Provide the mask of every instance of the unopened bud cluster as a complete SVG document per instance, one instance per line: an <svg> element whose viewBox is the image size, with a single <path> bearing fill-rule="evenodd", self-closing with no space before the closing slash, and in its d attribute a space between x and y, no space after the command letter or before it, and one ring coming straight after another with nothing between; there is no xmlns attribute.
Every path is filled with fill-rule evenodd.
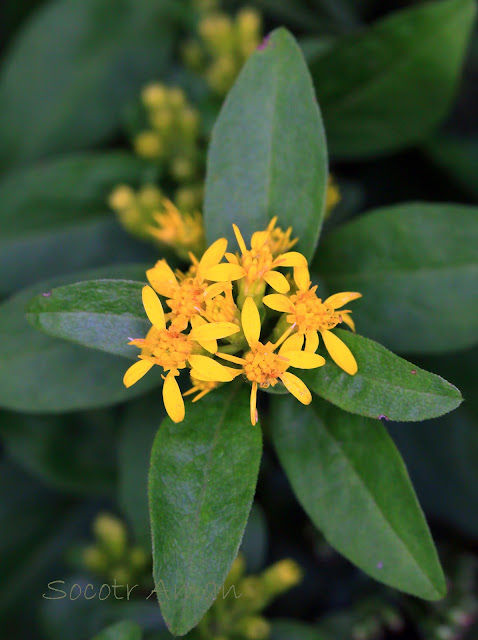
<svg viewBox="0 0 478 640"><path fill-rule="evenodd" d="M97 516L93 524L94 543L82 549L82 558L83 566L89 571L109 581L124 584L134 584L145 580L150 572L151 559L141 546L130 544L128 540L128 532L123 522L117 517L104 513Z"/></svg>
<svg viewBox="0 0 478 640"><path fill-rule="evenodd" d="M198 23L198 37L186 43L183 48L183 59L188 67L203 76L211 89L219 96L225 96L232 86L244 63L261 42L262 27L260 14L253 8L242 8L234 19L224 13L218 11L205 13Z"/></svg>
<svg viewBox="0 0 478 640"><path fill-rule="evenodd" d="M300 567L293 560L285 559L271 566L259 575L246 575L245 562L243 556L238 556L234 562L221 592L210 610L199 624L198 630L201 638L209 640L265 640L270 637L270 626L267 620L263 617L262 612L274 599L291 589L300 583L303 575Z"/></svg>

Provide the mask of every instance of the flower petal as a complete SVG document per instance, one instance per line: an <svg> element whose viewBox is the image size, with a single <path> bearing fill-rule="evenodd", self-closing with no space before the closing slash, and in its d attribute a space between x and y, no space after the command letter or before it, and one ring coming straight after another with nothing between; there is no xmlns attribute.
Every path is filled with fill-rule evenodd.
<svg viewBox="0 0 478 640"><path fill-rule="evenodd" d="M330 296L324 301L324 304L329 306L334 309L338 309L346 304L351 301L362 297L362 294L357 292L340 292L342 293L337 293Z"/></svg>
<svg viewBox="0 0 478 640"><path fill-rule="evenodd" d="M163 399L165 408L170 418L176 423L181 422L185 416L185 408L184 403L179 386L174 375L173 376L170 372L165 378L163 386Z"/></svg>
<svg viewBox="0 0 478 640"><path fill-rule="evenodd" d="M203 275L205 279L217 282L222 281L227 281L229 282L240 279L245 276L245 271L242 266L229 263L221 263L206 270Z"/></svg>
<svg viewBox="0 0 478 640"><path fill-rule="evenodd" d="M306 340L305 351L315 353L319 345L319 337L318 332L313 330L309 330L306 334Z"/></svg>
<svg viewBox="0 0 478 640"><path fill-rule="evenodd" d="M236 324L228 322L216 322L214 323L204 324L191 330L189 338L197 341L200 340L216 340L224 338L234 334L240 331L240 329Z"/></svg>
<svg viewBox="0 0 478 640"><path fill-rule="evenodd" d="M233 225L233 230L240 249L242 254L246 254L247 250L243 237L238 227L234 224Z"/></svg>
<svg viewBox="0 0 478 640"><path fill-rule="evenodd" d="M253 382L252 385L250 399L250 414L252 426L256 424L258 420L257 405L257 382Z"/></svg>
<svg viewBox="0 0 478 640"><path fill-rule="evenodd" d="M204 292L204 298L207 299L214 298L218 295L224 292L227 287L231 286L227 283L223 282L216 282L213 284L208 286Z"/></svg>
<svg viewBox="0 0 478 640"><path fill-rule="evenodd" d="M156 293L151 287L146 285L142 290L142 299L145 311L152 325L159 330L164 330L166 327L164 313L161 303Z"/></svg>
<svg viewBox="0 0 478 640"><path fill-rule="evenodd" d="M226 252L225 255L226 260L230 263L233 264L239 264L239 261L236 255L232 253Z"/></svg>
<svg viewBox="0 0 478 640"><path fill-rule="evenodd" d="M135 384L141 378L154 366L153 363L146 360L140 360L131 365L125 373L123 379L124 386L128 388Z"/></svg>
<svg viewBox="0 0 478 640"><path fill-rule="evenodd" d="M357 372L358 368L356 361L350 350L340 338L330 331L322 331L321 334L327 350L334 362L348 374L353 375Z"/></svg>
<svg viewBox="0 0 478 640"><path fill-rule="evenodd" d="M288 351L282 354L289 362L289 366L297 368L307 369L311 369L323 366L325 363L325 359L318 354L304 351Z"/></svg>
<svg viewBox="0 0 478 640"><path fill-rule="evenodd" d="M279 355L286 355L285 352L288 351L300 351L302 348L304 340L303 334L295 333L288 338L282 345L279 351Z"/></svg>
<svg viewBox="0 0 478 640"><path fill-rule="evenodd" d="M350 312L345 312L341 311L340 314L343 322L349 326L352 330L354 333L355 331L355 325L354 321L350 315Z"/></svg>
<svg viewBox="0 0 478 640"><path fill-rule="evenodd" d="M263 297L263 303L268 307L276 311L285 313L289 313L293 311L294 306L290 299L285 296L281 294L270 294Z"/></svg>
<svg viewBox="0 0 478 640"><path fill-rule="evenodd" d="M178 286L177 278L174 273L165 260L163 259L158 261L154 267L146 271L146 275L152 287L161 295L169 298Z"/></svg>
<svg viewBox="0 0 478 640"><path fill-rule="evenodd" d="M274 261L274 266L287 267L307 267L307 261L305 257L301 253L293 251L294 252L289 252L279 255Z"/></svg>
<svg viewBox="0 0 478 640"><path fill-rule="evenodd" d="M261 328L260 314L256 305L252 297L249 297L245 300L241 314L241 320L244 334L249 345L251 346L259 341Z"/></svg>
<svg viewBox="0 0 478 640"><path fill-rule="evenodd" d="M279 272L275 271L269 271L264 274L264 280L276 291L282 294L287 293L290 289L289 283L283 274Z"/></svg>
<svg viewBox="0 0 478 640"><path fill-rule="evenodd" d="M206 250L198 264L198 275L200 274L203 278L205 273L209 268L218 264L222 259L226 250L227 246L227 238L219 238Z"/></svg>
<svg viewBox="0 0 478 640"><path fill-rule="evenodd" d="M242 366L246 364L248 362L244 359L231 354L221 352L217 351L215 355L233 363L234 363L238 364Z"/></svg>
<svg viewBox="0 0 478 640"><path fill-rule="evenodd" d="M189 362L194 370L194 375L198 378L198 374L204 376L206 380L222 382L228 382L232 381L234 377L231 374L223 365L209 357L201 355L193 355L189 357Z"/></svg>
<svg viewBox="0 0 478 640"><path fill-rule="evenodd" d="M254 232L251 238L251 248L257 250L261 249L268 239L270 235L270 231L266 230Z"/></svg>
<svg viewBox="0 0 478 640"><path fill-rule="evenodd" d="M299 290L304 291L308 290L311 283L309 270L307 266L300 266L294 268L294 280Z"/></svg>
<svg viewBox="0 0 478 640"><path fill-rule="evenodd" d="M310 391L302 380L290 372L286 371L286 372L279 376L281 380L284 384L290 393L296 397L300 402L306 405L312 401L312 397Z"/></svg>

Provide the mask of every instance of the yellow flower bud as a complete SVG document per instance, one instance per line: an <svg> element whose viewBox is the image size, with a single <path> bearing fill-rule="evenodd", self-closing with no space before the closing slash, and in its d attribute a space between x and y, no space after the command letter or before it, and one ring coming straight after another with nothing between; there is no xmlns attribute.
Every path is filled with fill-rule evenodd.
<svg viewBox="0 0 478 640"><path fill-rule="evenodd" d="M340 191L337 184L332 175L329 175L328 179L326 199L326 216L331 213L331 212L336 206L340 202L341 198Z"/></svg>
<svg viewBox="0 0 478 640"><path fill-rule="evenodd" d="M103 546L106 551L115 557L121 557L126 548L127 538L127 532L125 527L121 521L117 518L108 514L99 514L93 524L93 530L96 537Z"/></svg>
<svg viewBox="0 0 478 640"><path fill-rule="evenodd" d="M206 74L206 79L210 87L217 93L225 96L233 84L239 70L235 57L229 54L225 54L216 59L209 68Z"/></svg>
<svg viewBox="0 0 478 640"><path fill-rule="evenodd" d="M138 200L140 205L151 209L155 209L161 206L162 200L162 195L160 190L156 186L152 185L144 185L138 193Z"/></svg>
<svg viewBox="0 0 478 640"><path fill-rule="evenodd" d="M270 625L265 618L258 616L252 616L241 619L234 628L235 634L240 635L249 640L264 640L268 638L270 634Z"/></svg>
<svg viewBox="0 0 478 640"><path fill-rule="evenodd" d="M292 588L301 582L303 575L301 567L292 559L285 559L274 564L263 573L261 577L269 597L274 597Z"/></svg>
<svg viewBox="0 0 478 640"><path fill-rule="evenodd" d="M141 94L141 98L143 103L146 107L151 109L160 107L164 105L165 103L167 93L166 88L162 85L158 83L153 83L146 86L143 90Z"/></svg>
<svg viewBox="0 0 478 640"><path fill-rule="evenodd" d="M113 568L110 573L110 578L112 582L115 581L117 585L126 585L130 583L134 577L128 569L122 566Z"/></svg>
<svg viewBox="0 0 478 640"><path fill-rule="evenodd" d="M149 556L144 550L144 549L138 546L134 546L130 551L130 563L132 567L135 571L143 571L147 567L150 560Z"/></svg>
<svg viewBox="0 0 478 640"><path fill-rule="evenodd" d="M109 197L108 201L109 207L115 211L122 211L126 209L134 204L134 192L132 188L126 185L119 185L112 191Z"/></svg>
<svg viewBox="0 0 478 640"><path fill-rule="evenodd" d="M212 53L219 53L230 50L233 45L233 24L231 18L226 14L219 14L208 15L200 21L198 29L200 35Z"/></svg>
<svg viewBox="0 0 478 640"><path fill-rule="evenodd" d="M195 175L195 166L193 162L188 158L184 157L177 157L172 161L170 170L172 175L178 182L182 182L188 180Z"/></svg>
<svg viewBox="0 0 478 640"><path fill-rule="evenodd" d="M103 551L95 545L90 545L83 550L83 562L86 569L95 573L101 573L106 571L108 563L105 555Z"/></svg>
<svg viewBox="0 0 478 640"><path fill-rule="evenodd" d="M186 102L186 97L183 90L177 87L169 88L168 97L168 102L173 109L178 109L184 106Z"/></svg>
<svg viewBox="0 0 478 640"><path fill-rule="evenodd" d="M174 124L174 116L172 110L168 107L163 107L159 109L154 111L150 115L150 121L155 130L162 134L168 133L172 128Z"/></svg>
<svg viewBox="0 0 478 640"><path fill-rule="evenodd" d="M185 107L182 112L180 116L180 123L183 131L187 136L193 137L197 134L199 126L199 114L197 110L191 107Z"/></svg>
<svg viewBox="0 0 478 640"><path fill-rule="evenodd" d="M254 39L258 39L261 27L261 16L255 9L249 8L244 8L237 14L237 18L236 20L239 37L246 40Z"/></svg>
<svg viewBox="0 0 478 640"><path fill-rule="evenodd" d="M142 157L150 159L158 158L162 156L164 152L164 148L161 140L155 132L151 131L143 131L137 135L134 141L134 147L137 154Z"/></svg>
<svg viewBox="0 0 478 640"><path fill-rule="evenodd" d="M182 187L177 190L175 196L175 203L180 210L186 212L191 212L200 208L203 197L203 191L202 186L189 186L185 187Z"/></svg>
<svg viewBox="0 0 478 640"><path fill-rule="evenodd" d="M186 66L195 71L201 70L204 65L204 54L203 50L201 46L198 42L194 40L190 40L185 43L182 47L182 57Z"/></svg>

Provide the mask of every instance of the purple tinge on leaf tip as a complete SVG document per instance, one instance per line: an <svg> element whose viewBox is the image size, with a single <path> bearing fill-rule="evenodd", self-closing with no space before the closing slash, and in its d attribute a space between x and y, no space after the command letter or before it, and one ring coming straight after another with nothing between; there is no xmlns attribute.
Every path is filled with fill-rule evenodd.
<svg viewBox="0 0 478 640"><path fill-rule="evenodd" d="M384 419L385 421L389 421L391 419L389 418L385 415L384 414L380 414L378 417L379 420Z"/></svg>
<svg viewBox="0 0 478 640"><path fill-rule="evenodd" d="M44 297L50 297L52 295L51 292L47 292L40 294Z"/></svg>
<svg viewBox="0 0 478 640"><path fill-rule="evenodd" d="M262 51L263 50L267 47L270 41L270 36L268 35L264 37L263 41L259 44L257 48Z"/></svg>

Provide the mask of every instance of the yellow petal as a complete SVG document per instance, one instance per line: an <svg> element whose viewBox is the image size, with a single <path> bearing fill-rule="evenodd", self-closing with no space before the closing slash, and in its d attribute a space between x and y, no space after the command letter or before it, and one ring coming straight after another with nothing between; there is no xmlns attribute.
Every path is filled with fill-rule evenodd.
<svg viewBox="0 0 478 640"><path fill-rule="evenodd" d="M302 348L304 340L303 334L295 333L286 340L281 347L279 351L279 355L283 355L287 351L300 351Z"/></svg>
<svg viewBox="0 0 478 640"><path fill-rule="evenodd" d="M207 324L192 329L189 335L190 339L197 340L216 340L230 336L240 331L239 327L233 323L227 322L218 322Z"/></svg>
<svg viewBox="0 0 478 640"><path fill-rule="evenodd" d="M287 280L283 274L276 271L269 271L264 274L264 280L275 290L282 294L286 293L290 290L290 286Z"/></svg>
<svg viewBox="0 0 478 640"><path fill-rule="evenodd" d="M242 266L229 263L221 263L206 270L203 275L205 279L217 282L222 281L226 281L230 282L244 277L245 271Z"/></svg>
<svg viewBox="0 0 478 640"><path fill-rule="evenodd" d="M285 313L289 313L294 310L294 306L290 299L285 296L281 294L270 294L263 297L263 303L270 308L276 311Z"/></svg>
<svg viewBox="0 0 478 640"><path fill-rule="evenodd" d="M226 367L225 367L218 362L206 356L200 355L193 355L189 357L189 362L195 371L195 377L197 372L200 375L206 376L206 379L212 381L225 382L229 382L233 380L233 377Z"/></svg>
<svg viewBox="0 0 478 640"><path fill-rule="evenodd" d="M251 238L251 249L261 249L268 239L270 235L270 231L264 230L266 231L262 231L254 232Z"/></svg>
<svg viewBox="0 0 478 640"><path fill-rule="evenodd" d="M236 255L232 253L226 252L225 255L226 260L230 263L233 264L239 264L239 261Z"/></svg>
<svg viewBox="0 0 478 640"><path fill-rule="evenodd" d="M244 334L249 345L251 346L259 341L261 328L260 315L256 305L252 297L247 297L242 308L241 317L242 325Z"/></svg>
<svg viewBox="0 0 478 640"><path fill-rule="evenodd" d="M123 379L124 386L128 388L133 385L140 379L153 367L153 363L145 360L139 360L130 367L128 369L125 373Z"/></svg>
<svg viewBox="0 0 478 640"><path fill-rule="evenodd" d="M358 368L356 361L350 350L340 338L330 331L323 331L321 333L327 350L334 362L348 374L353 375L357 372Z"/></svg>
<svg viewBox="0 0 478 640"><path fill-rule="evenodd" d="M310 330L306 334L306 340L305 351L315 353L319 345L319 336L317 331Z"/></svg>
<svg viewBox="0 0 478 640"><path fill-rule="evenodd" d="M163 399L165 408L170 418L176 423L181 422L185 416L185 410L184 401L182 397L180 389L175 377L170 372L164 380L163 391Z"/></svg>
<svg viewBox="0 0 478 640"><path fill-rule="evenodd" d="M308 290L311 283L309 270L307 266L294 267L294 279L297 286L299 290L304 291Z"/></svg>
<svg viewBox="0 0 478 640"><path fill-rule="evenodd" d="M228 361L238 364L242 366L246 364L248 362L244 359L233 355L221 352L216 352L216 356L220 357Z"/></svg>
<svg viewBox="0 0 478 640"><path fill-rule="evenodd" d="M146 271L146 275L152 287L161 295L166 297L170 297L175 289L177 288L178 284L175 274L164 259L163 260L159 260L153 268Z"/></svg>
<svg viewBox="0 0 478 640"><path fill-rule="evenodd" d="M334 309L338 309L346 304L351 301L362 297L362 294L357 292L342 292L331 295L323 302Z"/></svg>
<svg viewBox="0 0 478 640"><path fill-rule="evenodd" d="M205 252L202 257L198 265L198 274L204 277L204 273L211 267L217 265L222 259L226 250L227 246L227 242L226 238L220 238L212 244Z"/></svg>
<svg viewBox="0 0 478 640"><path fill-rule="evenodd" d="M346 324L351 328L354 333L355 331L355 325L354 321L350 315L349 312L340 312L341 317L343 322Z"/></svg>
<svg viewBox="0 0 478 640"><path fill-rule="evenodd" d="M297 252L288 252L278 256L274 261L274 266L289 267L307 267L307 261L305 257L301 253Z"/></svg>
<svg viewBox="0 0 478 640"><path fill-rule="evenodd" d="M257 382L253 382L252 385L250 400L250 414L252 426L256 424L258 420L257 407Z"/></svg>
<svg viewBox="0 0 478 640"><path fill-rule="evenodd" d="M152 325L158 330L162 330L166 327L163 309L160 301L157 295L150 286L144 286L142 290L142 298L145 311Z"/></svg>
<svg viewBox="0 0 478 640"><path fill-rule="evenodd" d="M312 397L310 391L300 378L291 373L286 371L286 372L279 376L282 381L290 393L296 397L300 402L306 405L312 401Z"/></svg>
<svg viewBox="0 0 478 640"><path fill-rule="evenodd" d="M224 292L229 285L223 282L217 282L209 286L208 286L204 292L204 298L213 298L220 294Z"/></svg>
<svg viewBox="0 0 478 640"><path fill-rule="evenodd" d="M216 339L211 340L195 339L200 345L203 348L207 351L213 354L217 351L218 347ZM206 325L207 321L202 317L197 315L191 317L191 326L193 330L199 327Z"/></svg>
<svg viewBox="0 0 478 640"><path fill-rule="evenodd" d="M243 237L238 227L234 224L232 224L235 236L242 254L246 254L247 250Z"/></svg>
<svg viewBox="0 0 478 640"><path fill-rule="evenodd" d="M317 354L303 351L288 351L282 354L289 362L289 366L297 368L310 369L320 367L325 364L325 359L321 356Z"/></svg>

